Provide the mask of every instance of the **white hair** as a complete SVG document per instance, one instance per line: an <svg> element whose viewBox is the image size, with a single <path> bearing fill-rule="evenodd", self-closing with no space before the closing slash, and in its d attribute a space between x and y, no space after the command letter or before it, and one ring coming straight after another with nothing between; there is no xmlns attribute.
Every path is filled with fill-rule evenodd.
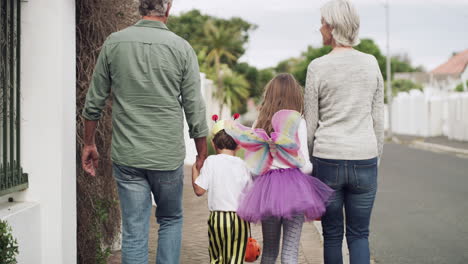
<svg viewBox="0 0 468 264"><path fill-rule="evenodd" d="M172 0L140 0L140 4L139 9L141 15L144 16L149 16L164 17L167 11L169 6L172 2Z"/></svg>
<svg viewBox="0 0 468 264"><path fill-rule="evenodd" d="M324 5L321 9L321 15L327 25L328 24L332 29L332 34L333 38L338 46L357 46L360 42L358 35L359 35L360 19L359 15L357 11L351 2L347 0L331 0Z"/></svg>

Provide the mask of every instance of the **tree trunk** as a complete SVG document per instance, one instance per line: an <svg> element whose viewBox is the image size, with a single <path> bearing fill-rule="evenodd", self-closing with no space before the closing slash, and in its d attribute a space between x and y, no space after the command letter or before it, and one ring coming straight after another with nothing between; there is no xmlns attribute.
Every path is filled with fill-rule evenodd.
<svg viewBox="0 0 468 264"><path fill-rule="evenodd" d="M218 54L217 54L215 58L215 66L217 74L217 86L218 84L217 91L217 96L216 96L219 101L219 106L220 104L219 110L220 120L222 117L222 113L224 105L224 94L222 82L222 78L221 67L220 58Z"/></svg>
<svg viewBox="0 0 468 264"><path fill-rule="evenodd" d="M219 114L221 120L222 118L222 114L224 106L224 104L222 103L220 103L220 108L219 106L220 111L219 109L220 113Z"/></svg>

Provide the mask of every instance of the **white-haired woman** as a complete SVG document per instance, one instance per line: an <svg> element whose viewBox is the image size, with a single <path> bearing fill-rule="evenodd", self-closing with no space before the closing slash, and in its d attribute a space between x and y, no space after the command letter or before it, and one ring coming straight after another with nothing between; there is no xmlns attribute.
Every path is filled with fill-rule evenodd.
<svg viewBox="0 0 468 264"><path fill-rule="evenodd" d="M324 45L330 45L333 49L330 53L311 62L308 69L305 93L305 116L308 128L309 146L314 169L313 175L337 191L327 207L327 212L322 218L324 242L324 256L325 264L342 264L342 244L344 232L344 221L343 208L346 215L346 234L351 264L365 264L370 262L370 253L368 240L370 219L376 193L378 165L382 153L384 138L383 115L383 82L381 73L375 57L352 48L360 43L358 37L360 21L358 13L350 2L345 0L331 0L321 8L322 22L321 32Z"/></svg>

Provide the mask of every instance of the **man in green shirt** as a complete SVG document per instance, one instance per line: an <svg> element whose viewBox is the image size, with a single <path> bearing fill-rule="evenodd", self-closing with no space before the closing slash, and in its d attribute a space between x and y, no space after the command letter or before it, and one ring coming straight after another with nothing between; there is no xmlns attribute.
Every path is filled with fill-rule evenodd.
<svg viewBox="0 0 468 264"><path fill-rule="evenodd" d="M206 123L205 105L201 95L199 66L195 52L187 42L170 31L165 25L171 8L172 0L140 0L140 14L144 17L135 25L110 35L103 45L95 69L82 114L85 120L85 144L82 155L82 167L91 175L95 175L99 157L94 139L96 126L108 97L112 96L112 117L113 121L112 150L113 169L118 188L122 214L123 230L122 253L122 263L135 264L148 262L148 241L149 219L152 204L151 193L153 194L157 205L156 214L157 220L160 225L158 245L157 263L168 264L179 263L181 240L182 214L183 166L185 148L183 131L184 113L188 124L190 137L194 138L198 153L196 167L201 168L207 155L206 138L208 131Z"/></svg>

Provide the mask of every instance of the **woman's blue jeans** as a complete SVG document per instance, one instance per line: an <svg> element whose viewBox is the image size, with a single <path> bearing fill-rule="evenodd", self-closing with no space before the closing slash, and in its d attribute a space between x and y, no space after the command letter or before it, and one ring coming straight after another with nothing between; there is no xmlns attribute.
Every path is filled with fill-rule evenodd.
<svg viewBox="0 0 468 264"><path fill-rule="evenodd" d="M156 211L156 216L158 224L160 225L158 233L157 264L178 264L180 257L183 219L183 207L182 203L183 189L183 166L173 171L157 171L134 168L120 165L113 163L113 172L117 183L122 215L122 264L148 264L148 241L152 203L151 194L153 194L157 206Z"/></svg>
<svg viewBox="0 0 468 264"><path fill-rule="evenodd" d="M369 233L369 229L371 214L375 199L377 189L378 159L376 158L365 160L335 160L313 157L312 162L314 166L314 170L313 175L328 185L335 190L335 194L331 199L326 212L322 219L324 242L324 260L325 264L343 264L342 248L342 244L344 232L344 218L346 221L346 238L350 255L350 264L370 264Z"/></svg>

